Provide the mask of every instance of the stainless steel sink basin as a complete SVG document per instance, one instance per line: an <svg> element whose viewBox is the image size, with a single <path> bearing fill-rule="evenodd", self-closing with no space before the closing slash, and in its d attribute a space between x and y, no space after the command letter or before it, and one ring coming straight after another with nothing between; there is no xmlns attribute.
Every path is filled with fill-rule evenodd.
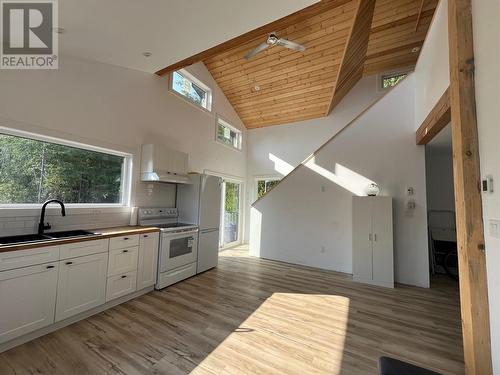
<svg viewBox="0 0 500 375"><path fill-rule="evenodd" d="M60 239L76 237L80 237L93 236L97 234L89 231L81 230L72 230L70 231L63 231L59 232L47 233L42 235L34 234L4 237L0 237L0 246L11 245L15 245L19 244L30 243L44 241L56 239Z"/></svg>
<svg viewBox="0 0 500 375"><path fill-rule="evenodd" d="M29 235L10 236L6 237L0 237L0 246L5 245L9 245L26 243L42 241L45 241L51 238L46 235L31 234Z"/></svg>
<svg viewBox="0 0 500 375"><path fill-rule="evenodd" d="M71 231L63 231L59 232L47 233L45 235L53 239L57 239L73 237L80 237L91 236L96 235L96 233L84 230L73 230Z"/></svg>

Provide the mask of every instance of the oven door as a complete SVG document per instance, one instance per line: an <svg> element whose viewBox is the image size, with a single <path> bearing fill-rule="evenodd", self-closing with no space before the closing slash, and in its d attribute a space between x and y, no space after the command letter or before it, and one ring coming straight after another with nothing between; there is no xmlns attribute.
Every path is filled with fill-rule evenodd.
<svg viewBox="0 0 500 375"><path fill-rule="evenodd" d="M178 233L162 233L160 255L160 272L165 272L197 261L198 230L194 230Z"/></svg>

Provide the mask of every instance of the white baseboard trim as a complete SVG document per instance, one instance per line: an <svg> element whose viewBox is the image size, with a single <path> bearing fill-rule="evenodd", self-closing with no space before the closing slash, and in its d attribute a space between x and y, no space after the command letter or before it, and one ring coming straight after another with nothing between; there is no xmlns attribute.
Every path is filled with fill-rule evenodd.
<svg viewBox="0 0 500 375"><path fill-rule="evenodd" d="M0 345L0 353L8 350L40 337L87 318L101 312L150 292L154 290L154 286L151 286L135 292L118 298L99 306L66 319L55 323L24 335L11 340Z"/></svg>

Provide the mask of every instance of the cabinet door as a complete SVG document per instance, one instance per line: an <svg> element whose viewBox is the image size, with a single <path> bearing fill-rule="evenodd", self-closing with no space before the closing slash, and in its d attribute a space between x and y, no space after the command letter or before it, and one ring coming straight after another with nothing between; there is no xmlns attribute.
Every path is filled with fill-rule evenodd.
<svg viewBox="0 0 500 375"><path fill-rule="evenodd" d="M105 302L106 283L108 253L102 253L66 260L60 262L59 276L57 294L56 317L56 321L62 320L102 304Z"/></svg>
<svg viewBox="0 0 500 375"><path fill-rule="evenodd" d="M150 233L141 235L140 239L137 282L137 290L140 290L156 283L158 259L159 233Z"/></svg>
<svg viewBox="0 0 500 375"><path fill-rule="evenodd" d="M372 203L373 237L373 280L378 283L381 283L387 286L392 286L394 281L393 260L393 238L392 205L392 201L390 197L377 197Z"/></svg>
<svg viewBox="0 0 500 375"><path fill-rule="evenodd" d="M56 302L56 295L58 272L58 262L46 264L22 268L0 272L0 344L35 330L49 325L54 322L54 313Z"/></svg>
<svg viewBox="0 0 500 375"><path fill-rule="evenodd" d="M355 197L353 200L353 275L354 279L367 281L372 279L372 254L372 227L371 204L371 200L364 197Z"/></svg>

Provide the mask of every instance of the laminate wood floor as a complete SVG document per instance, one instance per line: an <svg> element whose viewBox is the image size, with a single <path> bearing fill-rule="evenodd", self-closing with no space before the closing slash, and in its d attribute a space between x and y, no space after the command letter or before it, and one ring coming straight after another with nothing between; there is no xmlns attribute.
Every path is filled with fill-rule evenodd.
<svg viewBox="0 0 500 375"><path fill-rule="evenodd" d="M464 372L457 285L446 278L435 279L432 289L424 289L399 285L393 290L353 283L348 275L248 257L244 248L222 252L219 267L161 291L153 292L23 345L0 354L0 374L269 374L377 374L377 360L382 355L393 356L445 374L460 374Z"/></svg>

